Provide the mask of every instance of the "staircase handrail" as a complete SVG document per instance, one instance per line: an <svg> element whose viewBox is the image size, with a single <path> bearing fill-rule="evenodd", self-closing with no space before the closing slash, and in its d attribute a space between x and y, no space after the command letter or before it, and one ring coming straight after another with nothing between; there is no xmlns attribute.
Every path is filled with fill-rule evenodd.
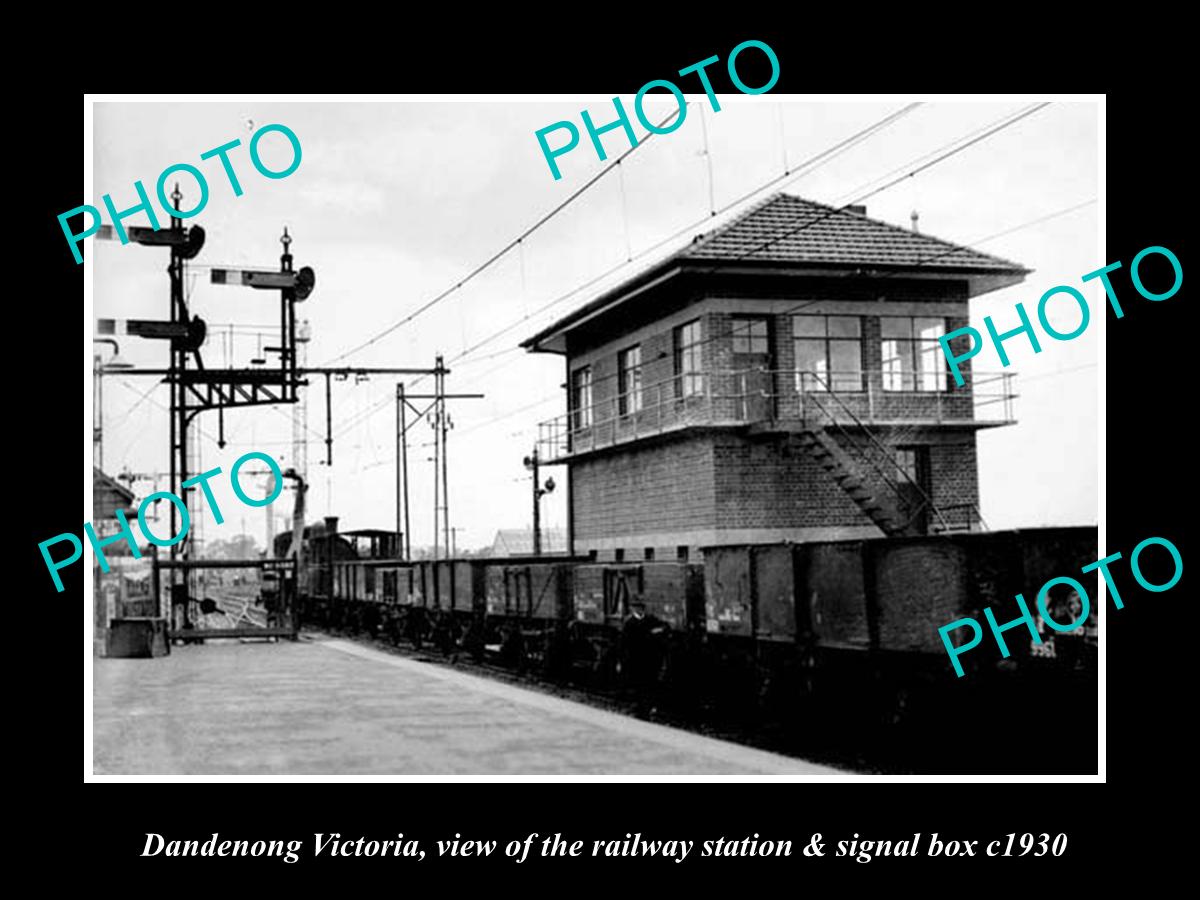
<svg viewBox="0 0 1200 900"><path fill-rule="evenodd" d="M924 490L895 459L886 446L877 438L872 430L859 419L852 409L833 392L827 383L814 372L802 372L801 377L811 376L854 422L866 435L871 442L903 477L914 487L924 502L935 515L943 528L948 530L950 526L933 500ZM861 451L858 443L825 407L816 395L806 392L805 397L811 396L818 407L830 421L860 452L883 479L886 485L900 498L899 489L885 473Z"/></svg>

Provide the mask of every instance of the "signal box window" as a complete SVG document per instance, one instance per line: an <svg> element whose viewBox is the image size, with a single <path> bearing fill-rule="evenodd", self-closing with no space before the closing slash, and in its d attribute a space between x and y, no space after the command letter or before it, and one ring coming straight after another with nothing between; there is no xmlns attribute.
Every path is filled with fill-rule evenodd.
<svg viewBox="0 0 1200 900"><path fill-rule="evenodd" d="M618 411L620 416L628 416L640 410L642 406L642 378L640 345L636 345L618 353Z"/></svg>
<svg viewBox="0 0 1200 900"><path fill-rule="evenodd" d="M583 367L572 373L570 397L571 417L571 429L576 431L590 427L592 423L592 375L590 367Z"/></svg>
<svg viewBox="0 0 1200 900"><path fill-rule="evenodd" d="M795 315L792 319L797 384L799 388L848 392L858 392L863 390L861 319L855 316Z"/></svg>
<svg viewBox="0 0 1200 900"><path fill-rule="evenodd" d="M736 354L766 354L770 353L769 338L769 320L761 317L734 317L732 325L732 352Z"/></svg>
<svg viewBox="0 0 1200 900"><path fill-rule="evenodd" d="M948 368L938 338L946 332L945 319L930 317L881 317L883 388L888 391L940 392L948 389Z"/></svg>
<svg viewBox="0 0 1200 900"><path fill-rule="evenodd" d="M674 352L675 394L678 399L703 394L703 378L701 366L701 337L700 320L696 319L674 329Z"/></svg>

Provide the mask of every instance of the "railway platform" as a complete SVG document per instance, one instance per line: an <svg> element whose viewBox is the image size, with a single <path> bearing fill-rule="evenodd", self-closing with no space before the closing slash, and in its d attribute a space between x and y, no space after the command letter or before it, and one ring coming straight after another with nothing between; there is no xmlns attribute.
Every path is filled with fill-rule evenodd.
<svg viewBox="0 0 1200 900"><path fill-rule="evenodd" d="M173 647L169 656L152 659L95 659L93 673L93 765L95 775L167 776L551 776L559 775L704 776L837 774L834 769L622 715L549 694L323 636L307 636L298 642L252 643L229 641Z"/></svg>

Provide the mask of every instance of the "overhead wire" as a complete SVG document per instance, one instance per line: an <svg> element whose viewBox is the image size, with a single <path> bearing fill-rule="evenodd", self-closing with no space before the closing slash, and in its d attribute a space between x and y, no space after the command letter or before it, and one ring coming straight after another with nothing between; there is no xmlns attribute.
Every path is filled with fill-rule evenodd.
<svg viewBox="0 0 1200 900"><path fill-rule="evenodd" d="M909 103L807 159L791 172L771 179L711 214L719 217L752 197L779 184L785 177L794 182L918 109L923 104ZM705 216L676 231L624 261L581 284L482 339L449 359L447 363L457 363L477 350L546 311L566 301L609 277L635 260L643 257L710 221L710 216ZM374 405L352 417L340 427L335 437L344 434L362 420L383 410L392 400L384 396ZM520 351L519 347L505 349L495 356ZM410 383L416 385L425 380L423 375Z"/></svg>
<svg viewBox="0 0 1200 900"><path fill-rule="evenodd" d="M706 270L711 273L761 251L786 238L815 225L855 204L884 192L897 184L954 156L1044 108L1049 103L1038 103L1002 116L898 167L864 185L882 184L838 207L832 207L824 215L787 229L729 261L719 263ZM774 178L722 208L719 215L786 179L790 183L812 172L818 163L823 164L920 106L914 102L898 110L800 164L795 173ZM628 260L604 272L490 335L450 359L449 363L457 362L531 318L587 289L627 265ZM383 397L376 403L360 412L340 427L334 437L342 436L358 424L386 408L392 401L391 397ZM640 258L694 228L693 223L634 256ZM784 314L796 312L818 301L806 301L788 310ZM1048 214L1037 222L1065 214L1079 206ZM957 245L938 257L951 254L962 248ZM511 348L492 355L499 356L521 349ZM1005 234L1036 223L1032 222L1007 230ZM552 397L546 397L529 406L535 406L549 401ZM905 173L889 181L885 179L898 172ZM511 416L514 412L490 421L498 421ZM700 343L709 343L716 336L711 336ZM977 241L989 240L997 234ZM477 377L496 370L491 369Z"/></svg>
<svg viewBox="0 0 1200 900"><path fill-rule="evenodd" d="M332 358L329 362L337 362L366 348L373 345L453 294L515 248L547 222L581 196L596 183L659 133L651 130L647 135L605 167L519 235L454 284L420 306L415 310L360 344ZM677 108L657 124L658 129L685 112L688 104Z"/></svg>
<svg viewBox="0 0 1200 900"><path fill-rule="evenodd" d="M816 225L851 206L884 192L897 184L954 156L1048 106L1046 101L1008 113L896 168L865 184L870 186L886 179L897 172L905 173L837 207L832 207L823 215L787 229L732 259L715 264L706 270L707 275L740 261L771 246L777 242ZM914 103L900 109L800 164L792 175L777 177L745 194L719 211L719 215L782 181L794 182L829 161L920 106ZM537 315L589 288L628 264L621 263L537 309L533 315ZM532 316L525 316L483 339L447 362L454 363L518 326ZM640 257L675 239L696 226L692 225L678 231L634 257ZM784 315L796 312L819 301L806 301L784 311ZM372 415L386 404L386 399L367 415ZM710 343L717 336L710 336L699 343ZM1064 210L1047 216L1066 214Z"/></svg>
<svg viewBox="0 0 1200 900"><path fill-rule="evenodd" d="M924 258L914 265L918 267L964 250L970 250L997 238L1017 232L1085 208L1096 203L1096 197L1069 206L974 240L967 244L957 245L943 253ZM464 433L507 419L537 405L561 398L562 394L558 393L545 396L531 404L493 418L464 430ZM783 311L781 316L796 312L821 301L806 301ZM694 346L702 346L725 335L711 335ZM617 377L613 375L593 380L593 387L596 382ZM879 280L895 276L891 275L881 275ZM1045 376L1037 375L1023 381ZM910 270L898 274L909 274Z"/></svg>
<svg viewBox="0 0 1200 900"><path fill-rule="evenodd" d="M921 103L911 103L864 128L803 162L796 169L767 181L717 210L714 216L721 216L762 192L778 186L786 179L790 183L808 174L917 109ZM697 227L710 222L712 215L705 215L635 254L632 259L618 264L559 296L535 310L484 338L447 362L457 362L473 352L544 312L566 301L602 281L636 260L640 259L691 232ZM512 348L511 352L521 348Z"/></svg>

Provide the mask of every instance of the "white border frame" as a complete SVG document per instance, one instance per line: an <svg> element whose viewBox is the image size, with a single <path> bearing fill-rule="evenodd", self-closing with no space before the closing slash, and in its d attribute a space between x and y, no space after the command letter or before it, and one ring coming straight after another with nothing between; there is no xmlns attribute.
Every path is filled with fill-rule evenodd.
<svg viewBox="0 0 1200 900"><path fill-rule="evenodd" d="M826 776L544 776L99 776L94 774L92 721L94 588L92 566L87 564L85 550L84 575L85 732L84 737L84 783L242 783L451 782L474 783L585 782L647 783L670 782L768 782L855 781L928 783L957 782L1042 783L1106 783L1106 586L1100 578L1097 599L1099 626L1098 775L862 775L851 773ZM93 198L93 106L100 102L153 102L206 103L215 102L444 103L612 102L609 94L496 95L492 94L267 94L84 94L84 198ZM838 102L843 103L893 101L953 102L1085 102L1097 104L1098 190L1097 268L1106 264L1106 94L939 94L765 94L752 96L718 94L722 104L749 102ZM92 520L92 332L95 319L92 254L84 258L85 490L81 522ZM1097 451L1098 473L1097 514L1099 536L1096 559L1104 557L1107 544L1106 510L1106 315L1095 316L1099 333L1097 388ZM1103 310L1107 301L1099 285L1098 308ZM687 94L689 100L704 99L704 94Z"/></svg>

